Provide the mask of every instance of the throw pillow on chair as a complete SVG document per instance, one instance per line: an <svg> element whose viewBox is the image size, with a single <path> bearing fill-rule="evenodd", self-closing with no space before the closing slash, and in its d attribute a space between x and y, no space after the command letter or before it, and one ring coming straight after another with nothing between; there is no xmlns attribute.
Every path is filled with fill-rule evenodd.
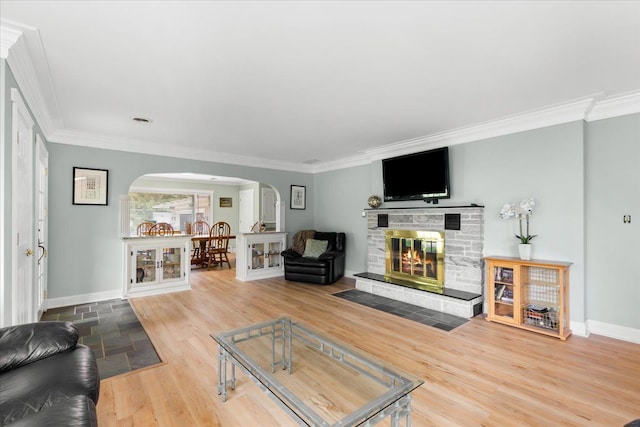
<svg viewBox="0 0 640 427"><path fill-rule="evenodd" d="M325 253L328 245L328 241L324 240L320 240L308 239L305 246L305 250L302 257L309 258L317 258L324 253Z"/></svg>

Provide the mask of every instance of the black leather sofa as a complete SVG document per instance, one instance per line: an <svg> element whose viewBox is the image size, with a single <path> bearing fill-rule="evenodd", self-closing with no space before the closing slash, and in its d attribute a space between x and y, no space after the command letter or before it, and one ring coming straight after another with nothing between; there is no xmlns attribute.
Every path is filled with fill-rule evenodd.
<svg viewBox="0 0 640 427"><path fill-rule="evenodd" d="M329 284L333 283L344 276L345 266L345 233L337 232L323 232L315 231L312 238L315 240L326 240L328 243L326 252L315 258L304 257L301 252L293 247L289 248L281 253L284 259L284 266L285 280L318 284Z"/></svg>
<svg viewBox="0 0 640 427"><path fill-rule="evenodd" d="M92 351L86 346L77 343L79 335L77 328L70 322L40 322L9 327L0 329L0 425L13 427L30 426L97 426L96 404L99 396L100 380L95 357Z"/></svg>

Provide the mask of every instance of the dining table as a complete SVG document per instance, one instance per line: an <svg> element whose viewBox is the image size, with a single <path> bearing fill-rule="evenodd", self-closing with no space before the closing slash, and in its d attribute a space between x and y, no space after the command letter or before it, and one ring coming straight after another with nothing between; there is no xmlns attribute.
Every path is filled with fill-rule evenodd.
<svg viewBox="0 0 640 427"><path fill-rule="evenodd" d="M193 235L191 239L192 241L193 248L198 250L193 252L191 259L191 266L195 265L204 266L206 259L206 252L207 242L210 240L210 236L206 235ZM226 237L229 239L234 239L237 237L233 234Z"/></svg>

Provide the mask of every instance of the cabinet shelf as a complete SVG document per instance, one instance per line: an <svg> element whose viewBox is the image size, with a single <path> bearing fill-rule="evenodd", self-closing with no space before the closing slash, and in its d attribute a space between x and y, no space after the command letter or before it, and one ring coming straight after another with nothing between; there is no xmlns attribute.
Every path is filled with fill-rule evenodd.
<svg viewBox="0 0 640 427"><path fill-rule="evenodd" d="M529 280L522 284L525 285L538 285L543 286L558 287L559 285L559 283L555 282L547 282L543 281Z"/></svg>
<svg viewBox="0 0 640 427"><path fill-rule="evenodd" d="M572 263L545 261L523 261L517 258L497 257L485 257L488 287L488 296L487 300L488 310L487 320L505 324L523 329L540 333L565 340L571 333L569 326L569 268ZM514 301L503 301L505 295Z"/></svg>

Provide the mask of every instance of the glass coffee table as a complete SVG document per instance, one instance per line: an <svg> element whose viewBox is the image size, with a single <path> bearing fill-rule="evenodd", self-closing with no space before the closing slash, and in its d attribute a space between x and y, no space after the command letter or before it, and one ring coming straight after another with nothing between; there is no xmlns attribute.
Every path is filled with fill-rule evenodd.
<svg viewBox="0 0 640 427"><path fill-rule="evenodd" d="M236 366L244 372L284 410L301 425L316 426L340 426L373 425L389 417L391 426L410 425L411 407L410 393L421 385L423 381L347 345L326 337L303 325L284 317L278 319L210 336L218 343L218 393L225 402L228 388L234 389L236 385Z"/></svg>

